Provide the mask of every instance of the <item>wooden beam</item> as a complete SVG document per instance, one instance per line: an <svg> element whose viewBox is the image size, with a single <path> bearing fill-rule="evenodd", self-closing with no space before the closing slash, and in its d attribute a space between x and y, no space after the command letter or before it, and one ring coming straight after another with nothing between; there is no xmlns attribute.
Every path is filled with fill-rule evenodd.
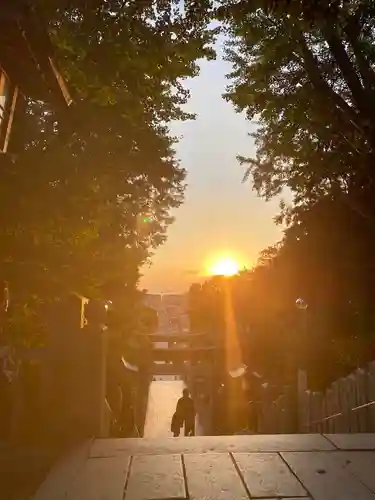
<svg viewBox="0 0 375 500"><path fill-rule="evenodd" d="M9 117L6 130L3 149L3 152L6 154L9 143L12 125L14 117L15 111L19 90L18 86L16 86L13 93L12 101L9 113Z"/></svg>
<svg viewBox="0 0 375 500"><path fill-rule="evenodd" d="M208 348L202 348L190 349L188 348L184 349L180 348L164 349L153 349L150 354L151 359L155 361L168 361L181 362L189 360L203 360L215 355L218 350L216 347Z"/></svg>
<svg viewBox="0 0 375 500"><path fill-rule="evenodd" d="M147 335L143 334L138 335L145 337L152 342L172 342L176 341L181 342L187 342L196 340L202 338L204 338L208 335L204 333L200 334L161 334L157 333L155 334L151 334Z"/></svg>
<svg viewBox="0 0 375 500"><path fill-rule="evenodd" d="M55 63L51 57L48 57L49 61L54 74L61 91L64 99L68 107L69 106L73 103L73 100L69 92L65 81L61 74L56 67Z"/></svg>

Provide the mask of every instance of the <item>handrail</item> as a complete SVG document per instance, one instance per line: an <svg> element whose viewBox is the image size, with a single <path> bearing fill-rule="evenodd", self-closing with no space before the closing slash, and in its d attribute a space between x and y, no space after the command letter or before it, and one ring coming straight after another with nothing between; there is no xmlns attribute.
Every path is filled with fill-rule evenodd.
<svg viewBox="0 0 375 500"><path fill-rule="evenodd" d="M343 416L350 413L351 411L356 412L354 411L359 411L375 405L375 400L370 402L369 402L350 409L349 410L340 412L329 416L319 420L317 420L307 423L304 424L304 427L309 427L312 425L317 425L334 419L338 417Z"/></svg>

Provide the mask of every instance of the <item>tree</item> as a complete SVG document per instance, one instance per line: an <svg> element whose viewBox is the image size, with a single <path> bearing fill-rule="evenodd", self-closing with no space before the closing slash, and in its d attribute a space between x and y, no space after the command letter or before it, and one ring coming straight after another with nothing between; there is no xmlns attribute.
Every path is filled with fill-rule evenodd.
<svg viewBox="0 0 375 500"><path fill-rule="evenodd" d="M143 306L141 318L142 330L140 333L142 333L146 335L152 334L156 332L158 325L158 318L157 311L154 309L150 307Z"/></svg>
<svg viewBox="0 0 375 500"><path fill-rule="evenodd" d="M353 209L372 219L374 214L370 201L373 188L372 166L374 151L374 109L372 105L375 88L374 71L373 32L375 3L367 1L330 2L315 2L314 13L306 8L313 2L292 2L290 9L267 10L268 2L223 1L219 13L229 37L226 50L227 58L234 66L230 76L232 83L225 96L240 111L245 111L249 119L259 118L260 127L254 135L257 147L256 159L239 158L252 176L254 186L262 196L269 198L278 194L286 187L294 194L294 206L309 206L325 195L344 198ZM280 218L290 223L295 213L284 206Z"/></svg>
<svg viewBox="0 0 375 500"><path fill-rule="evenodd" d="M185 172L176 159L173 146L177 139L170 136L168 124L171 120L194 118L180 108L189 99L181 81L198 73L196 59L215 56L210 46L213 34L206 29L207 19L194 11L194 2L187 2L185 9L180 9L178 1L121 2L117 0L89 3L80 1L46 2L39 2L41 14L45 19L57 50L56 57L75 97L76 110L70 118L73 133L68 138L65 124L46 103L27 101L25 119L16 121L12 146L17 152L17 161L0 173L1 217L3 236L0 256L1 272L9 280L13 302L13 312L26 306L35 312L37 305L72 290L88 296L117 300L127 296L129 308L134 302L140 267L150 255L150 250L165 241L167 227L172 221L168 211L182 202Z"/></svg>
<svg viewBox="0 0 375 500"><path fill-rule="evenodd" d="M314 334L313 346L323 345L328 359L352 366L364 359L363 353L348 355L348 342L364 349L373 339L374 318L370 304L374 293L373 266L375 209L372 201L374 194L373 164L375 147L374 122L374 91L374 1L321 1L272 2L261 0L252 2L221 0L217 15L222 22L227 35L226 58L233 66L225 98L232 103L238 112L245 112L249 120L258 120L259 128L253 135L257 149L255 158L238 157L246 169L245 179L252 176L253 186L261 197L269 199L288 190L293 196L291 205L281 201L277 223L285 223L285 236L281 244L273 248L251 274L249 289L258 313L242 311L261 333L271 335L273 346L277 344L276 333L280 324L296 328L294 300L301 295L309 302L309 328Z"/></svg>
<svg viewBox="0 0 375 500"><path fill-rule="evenodd" d="M188 301L189 319L192 332L197 333L206 333L217 338L222 333L225 326L225 312L224 284L227 280L223 277L219 276L215 276L201 284L196 283L191 285L188 295Z"/></svg>
<svg viewBox="0 0 375 500"><path fill-rule="evenodd" d="M261 252L257 265L252 269L232 278L230 287L238 341L242 347L244 360L251 370L260 373L268 380L277 384L289 383L292 375L291 358L308 371L310 387L314 389L322 389L330 382L371 360L373 356L375 317L372 304L373 292L375 288L374 274L369 267L374 253L374 242L365 237L368 231L367 222L345 203L324 198L308 211L304 210L300 217L300 224L295 224L286 229L282 241ZM223 303L212 301L210 293L215 279L210 279L199 287L199 293L191 303L191 317L200 319L201 331L223 318ZM301 311L296 306L296 300L301 296L308 305L307 310Z"/></svg>

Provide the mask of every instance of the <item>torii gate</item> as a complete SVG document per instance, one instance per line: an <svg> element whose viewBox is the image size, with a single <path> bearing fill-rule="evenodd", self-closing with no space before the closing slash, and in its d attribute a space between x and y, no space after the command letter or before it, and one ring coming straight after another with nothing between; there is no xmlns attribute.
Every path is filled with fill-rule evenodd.
<svg viewBox="0 0 375 500"><path fill-rule="evenodd" d="M159 333L146 335L147 339L152 342L151 353L151 359L154 361L163 361L181 364L185 361L198 361L210 359L218 350L220 346L214 345L199 345L199 341L206 338L207 334L203 333L195 334L162 334ZM184 344L190 344L188 347L180 346L165 348L156 347L153 343L157 342L164 342L168 343L172 342L176 342Z"/></svg>

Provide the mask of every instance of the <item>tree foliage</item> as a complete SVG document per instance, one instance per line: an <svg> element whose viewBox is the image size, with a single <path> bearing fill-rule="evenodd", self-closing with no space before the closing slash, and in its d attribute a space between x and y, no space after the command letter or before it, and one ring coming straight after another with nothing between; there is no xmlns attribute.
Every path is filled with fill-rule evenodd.
<svg viewBox="0 0 375 500"><path fill-rule="evenodd" d="M368 232L367 222L341 200L341 205L325 198L308 211L304 211L302 223L293 225L286 230L282 240L261 252L257 264L252 270L242 272L233 278L213 277L203 283L191 285L189 299L191 324L196 331L212 333L218 342L233 329L228 321L226 295L230 289L230 304L235 322L238 340L242 347L244 359L251 370L257 371L273 382L279 384L290 382L292 375L296 373L297 365L308 370L310 388L321 389L328 383L373 359L375 319L373 308L374 272L374 242L366 237ZM307 310L300 310L296 305L297 298L302 298L308 305Z"/></svg>
<svg viewBox="0 0 375 500"><path fill-rule="evenodd" d="M254 189L267 200L287 193L292 195L291 203L281 202L276 222L285 225L284 238L278 244L264 251L254 269L233 279L232 288L237 327L246 342L249 363L278 380L287 369L285 364L291 350L296 349L318 385L373 357L374 316L371 305L375 288L373 256L375 248L374 229L375 220L373 167L375 147L374 95L375 91L374 2L361 0L300 1L290 2L219 0L216 13L226 35L226 58L233 66L224 98L251 121L257 121L258 127L253 136L256 147L256 157L237 157L246 169L244 180L251 177ZM193 321L205 329L208 313L216 323L220 315L207 291L213 284L195 286ZM302 296L309 305L303 327L295 301ZM323 360L330 368L320 379L315 369Z"/></svg>
<svg viewBox="0 0 375 500"><path fill-rule="evenodd" d="M240 111L244 111L249 119L258 118L260 126L254 136L257 147L256 158L239 158L253 178L254 186L263 197L270 198L288 188L294 195L294 206L309 206L325 195L344 198L353 208L371 218L374 210L368 205L373 183L372 166L375 143L373 110L374 92L374 1L291 2L291 8L275 8L272 12L267 9L268 2L223 1L220 13L229 36L226 50L227 58L233 65L233 70L229 77L232 81L225 96ZM282 211L281 219L291 222L295 212L286 208ZM308 3L315 8L309 10Z"/></svg>
<svg viewBox="0 0 375 500"><path fill-rule="evenodd" d="M172 221L169 212L171 208L179 206L183 199L185 172L176 159L174 148L175 139L169 133L169 121L195 118L181 109L189 97L182 80L198 74L197 58L215 57L210 45L213 33L206 28L209 13L200 14L191 1L183 8L176 0L124 1L115 0L47 2L40 0L38 4L56 49L56 58L75 99L75 106L67 116L58 115L47 103L26 101L15 123L12 148L18 159L1 172L0 187L2 237L1 256L2 274L9 280L14 306L35 308L36 304L73 290L85 295L117 300L126 295L131 307L140 267L149 256L150 252L165 240L167 227Z"/></svg>

